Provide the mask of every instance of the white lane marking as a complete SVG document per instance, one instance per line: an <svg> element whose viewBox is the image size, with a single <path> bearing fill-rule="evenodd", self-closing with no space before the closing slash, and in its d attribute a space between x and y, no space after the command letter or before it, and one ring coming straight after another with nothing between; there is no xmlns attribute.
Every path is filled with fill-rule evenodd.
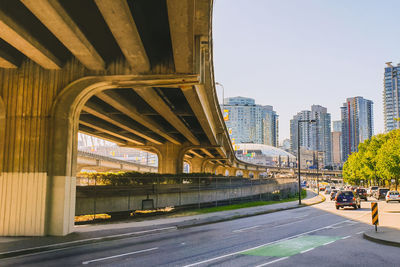
<svg viewBox="0 0 400 267"><path fill-rule="evenodd" d="M322 245L325 245L323 246L328 245L334 243L336 241L332 241L328 242Z"/></svg>
<svg viewBox="0 0 400 267"><path fill-rule="evenodd" d="M313 250L315 248L312 248L305 250L299 253L302 253L300 254L306 253Z"/></svg>
<svg viewBox="0 0 400 267"><path fill-rule="evenodd" d="M136 251L128 253L121 254L107 257L101 258L96 259L83 262L81 263L85 265L86 265L93 262L103 261L104 260L116 258L125 256L130 255L146 252L151 251L158 249L158 247L153 247L155 248L146 249L138 251Z"/></svg>
<svg viewBox="0 0 400 267"><path fill-rule="evenodd" d="M284 258L280 258L266 263L260 265L254 266L256 267L260 267L275 263L286 259L290 257L282 257Z"/></svg>
<svg viewBox="0 0 400 267"><path fill-rule="evenodd" d="M263 244L258 246L236 252L227 254L217 257L201 261L187 265L186 265L182 267L187 267L194 266L213 261L235 255L245 252L262 247L268 245L274 244L283 241L291 239L308 234L310 233L319 231L329 227L332 226L346 222L349 220L344 220L331 225L326 226L322 227L312 230L295 235L281 239Z"/></svg>
<svg viewBox="0 0 400 267"><path fill-rule="evenodd" d="M361 231L355 234L361 234L365 232L363 231Z"/></svg>
<svg viewBox="0 0 400 267"><path fill-rule="evenodd" d="M67 242L48 245L30 248L18 250L4 252L0 254L0 256L6 254L25 251L28 249L33 250L45 248L57 247L72 244L78 244L82 243L86 241L91 241L100 240L106 238L113 238L127 236L154 232L156 231L177 229L177 227L173 226L175 227L156 228L158 229L147 230L141 231L122 234L106 236L80 240L73 241ZM55 250L44 251L45 254L46 253L59 250L70 249L71 247L67 248L62 248ZM37 253L32 253L30 254L25 254L28 255L33 255ZM44 252L39 252L39 253L43 253ZM22 255L20 256L24 256L26 255Z"/></svg>
<svg viewBox="0 0 400 267"><path fill-rule="evenodd" d="M245 228L242 228L237 230L231 231L236 233L238 232L241 232L252 229L260 227L262 225L258 225L254 226Z"/></svg>
<svg viewBox="0 0 400 267"><path fill-rule="evenodd" d="M346 239L352 237L350 235L348 236L346 236L341 239Z"/></svg>

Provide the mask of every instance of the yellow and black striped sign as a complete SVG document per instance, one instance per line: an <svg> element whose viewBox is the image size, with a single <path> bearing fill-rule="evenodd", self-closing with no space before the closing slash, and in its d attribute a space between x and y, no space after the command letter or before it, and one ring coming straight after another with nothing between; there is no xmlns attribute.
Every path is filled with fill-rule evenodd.
<svg viewBox="0 0 400 267"><path fill-rule="evenodd" d="M372 222L373 225L379 225L378 214L378 203L376 202L372 202L371 205Z"/></svg>

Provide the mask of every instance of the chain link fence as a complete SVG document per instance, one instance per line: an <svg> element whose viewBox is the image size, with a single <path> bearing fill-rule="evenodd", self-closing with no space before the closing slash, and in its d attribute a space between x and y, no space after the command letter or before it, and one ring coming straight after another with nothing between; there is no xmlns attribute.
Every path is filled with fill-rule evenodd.
<svg viewBox="0 0 400 267"><path fill-rule="evenodd" d="M130 212L137 210L155 210L170 207L177 209L192 208L198 208L234 204L253 201L261 201L278 200L294 196L297 192L297 187L296 180L292 178L280 178L252 179L237 177L153 177L136 178L123 178L110 181L103 178L77 178L77 192L76 215L103 213L116 214Z"/></svg>

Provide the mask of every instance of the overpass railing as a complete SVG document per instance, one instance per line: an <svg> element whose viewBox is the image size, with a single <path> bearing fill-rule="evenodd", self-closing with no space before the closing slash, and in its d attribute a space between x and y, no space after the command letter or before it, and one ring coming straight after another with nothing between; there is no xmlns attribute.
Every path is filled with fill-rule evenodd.
<svg viewBox="0 0 400 267"><path fill-rule="evenodd" d="M138 210L155 210L168 207L181 208L197 208L226 205L252 201L262 201L277 200L295 195L297 191L296 182L295 178L268 178L252 179L237 177L142 177L115 179L112 181L105 181L101 178L78 178L77 194L76 215L106 213L111 214L115 213L132 212Z"/></svg>

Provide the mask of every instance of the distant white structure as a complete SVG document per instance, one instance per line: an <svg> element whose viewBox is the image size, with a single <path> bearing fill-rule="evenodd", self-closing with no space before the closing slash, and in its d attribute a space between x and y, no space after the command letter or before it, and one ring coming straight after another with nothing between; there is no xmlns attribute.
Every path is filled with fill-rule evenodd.
<svg viewBox="0 0 400 267"><path fill-rule="evenodd" d="M246 143L237 144L237 150L235 151L237 158L243 161L255 164L265 165L263 166L291 167L295 166L296 161L296 157L290 153L283 150L279 148L267 145L260 144Z"/></svg>

